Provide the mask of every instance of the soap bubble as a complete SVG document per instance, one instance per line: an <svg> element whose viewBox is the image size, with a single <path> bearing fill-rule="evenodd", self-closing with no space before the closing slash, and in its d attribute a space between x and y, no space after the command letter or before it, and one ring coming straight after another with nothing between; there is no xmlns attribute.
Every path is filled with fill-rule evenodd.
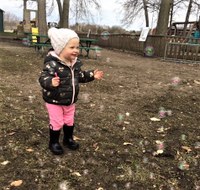
<svg viewBox="0 0 200 190"><path fill-rule="evenodd" d="M200 190L200 180L198 181L196 181L195 184L195 190Z"/></svg>
<svg viewBox="0 0 200 190"><path fill-rule="evenodd" d="M111 34L107 31L105 31L101 33L101 39L104 40L108 40L110 35Z"/></svg>
<svg viewBox="0 0 200 190"><path fill-rule="evenodd" d="M194 146L196 150L197 149L200 149L200 142L195 142Z"/></svg>
<svg viewBox="0 0 200 190"><path fill-rule="evenodd" d="M155 174L151 172L150 171L150 176L149 174L150 179L154 179L155 178Z"/></svg>
<svg viewBox="0 0 200 190"><path fill-rule="evenodd" d="M181 80L179 77L173 77L171 80L171 84L174 86L178 86L180 84Z"/></svg>
<svg viewBox="0 0 200 190"><path fill-rule="evenodd" d="M95 48L95 52L97 57L101 57L101 50L97 49L100 47L97 46L95 47L93 48Z"/></svg>
<svg viewBox="0 0 200 190"><path fill-rule="evenodd" d="M89 171L88 169L85 169L83 172L84 175L88 175Z"/></svg>
<svg viewBox="0 0 200 190"><path fill-rule="evenodd" d="M69 183L66 181L62 181L64 182L59 183L59 190L70 190Z"/></svg>
<svg viewBox="0 0 200 190"><path fill-rule="evenodd" d="M124 119L124 115L120 113L118 115L118 120L121 121Z"/></svg>
<svg viewBox="0 0 200 190"><path fill-rule="evenodd" d="M159 113L157 114L159 114L159 118L163 118L166 117L166 113L167 113L164 107L160 107L159 109Z"/></svg>
<svg viewBox="0 0 200 190"><path fill-rule="evenodd" d="M125 189L130 189L131 187L131 183L129 182L125 184Z"/></svg>
<svg viewBox="0 0 200 190"><path fill-rule="evenodd" d="M110 58L108 56L106 59L107 64L108 63L110 62Z"/></svg>
<svg viewBox="0 0 200 190"><path fill-rule="evenodd" d="M124 117L124 115L120 113L119 112L118 117L117 123L120 125L124 124L123 123Z"/></svg>
<svg viewBox="0 0 200 190"><path fill-rule="evenodd" d="M143 163L148 163L148 158L144 156L143 159Z"/></svg>
<svg viewBox="0 0 200 190"><path fill-rule="evenodd" d="M185 161L180 161L178 164L178 168L181 170L189 170L189 164Z"/></svg>
<svg viewBox="0 0 200 190"><path fill-rule="evenodd" d="M80 98L84 103L89 103L90 99L89 98L90 95L87 93L85 93L81 95Z"/></svg>
<svg viewBox="0 0 200 190"><path fill-rule="evenodd" d="M118 189L118 186L115 182L112 186L114 189Z"/></svg>
<svg viewBox="0 0 200 190"><path fill-rule="evenodd" d="M184 134L181 135L181 140L184 141L186 140L186 135Z"/></svg>
<svg viewBox="0 0 200 190"><path fill-rule="evenodd" d="M154 55L155 51L153 46L147 46L144 51L145 55L149 57L152 57Z"/></svg>
<svg viewBox="0 0 200 190"><path fill-rule="evenodd" d="M100 105L100 110L102 113L105 109L104 105Z"/></svg>

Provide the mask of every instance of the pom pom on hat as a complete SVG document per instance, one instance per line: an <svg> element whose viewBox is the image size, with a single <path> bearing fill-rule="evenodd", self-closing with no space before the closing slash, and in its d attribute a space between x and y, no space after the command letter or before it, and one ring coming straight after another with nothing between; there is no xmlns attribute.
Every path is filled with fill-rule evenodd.
<svg viewBox="0 0 200 190"><path fill-rule="evenodd" d="M77 33L70 29L62 28L59 29L55 28L50 28L48 31L48 37L50 38L51 44L53 48L57 55L58 53L58 56L69 41L70 40L73 38L79 38L77 34Z"/></svg>

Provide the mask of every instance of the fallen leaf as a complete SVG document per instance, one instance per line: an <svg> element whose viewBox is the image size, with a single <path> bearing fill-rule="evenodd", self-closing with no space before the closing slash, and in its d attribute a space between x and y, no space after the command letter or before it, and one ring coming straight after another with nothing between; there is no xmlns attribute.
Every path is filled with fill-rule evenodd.
<svg viewBox="0 0 200 190"><path fill-rule="evenodd" d="M164 151L161 149L156 151L158 155L159 154L163 154Z"/></svg>
<svg viewBox="0 0 200 190"><path fill-rule="evenodd" d="M190 147L184 146L180 147L188 152L191 152L192 151Z"/></svg>
<svg viewBox="0 0 200 190"><path fill-rule="evenodd" d="M159 140L158 140L154 141L157 143L155 144L162 144L164 142Z"/></svg>
<svg viewBox="0 0 200 190"><path fill-rule="evenodd" d="M154 117L149 119L152 121L161 121L161 119Z"/></svg>
<svg viewBox="0 0 200 190"><path fill-rule="evenodd" d="M21 185L23 182L22 180L16 180L18 181L14 181L9 185L17 187Z"/></svg>
<svg viewBox="0 0 200 190"><path fill-rule="evenodd" d="M73 172L72 175L77 175L75 176L81 177L81 174L78 172Z"/></svg>
<svg viewBox="0 0 200 190"><path fill-rule="evenodd" d="M96 152L99 148L98 145L95 149Z"/></svg>
<svg viewBox="0 0 200 190"><path fill-rule="evenodd" d="M200 82L196 80L194 80L194 84L195 82L196 84L200 85Z"/></svg>
<svg viewBox="0 0 200 190"><path fill-rule="evenodd" d="M128 142L124 142L123 145L126 145L124 146L129 145L133 145L133 144Z"/></svg>
<svg viewBox="0 0 200 190"><path fill-rule="evenodd" d="M124 125L125 124L129 125L131 123L127 121L124 121Z"/></svg>
<svg viewBox="0 0 200 190"><path fill-rule="evenodd" d="M12 132L7 135L11 136L14 135L16 132Z"/></svg>
<svg viewBox="0 0 200 190"><path fill-rule="evenodd" d="M82 139L76 136L73 136L74 140L77 141L75 140L80 140Z"/></svg>
<svg viewBox="0 0 200 190"><path fill-rule="evenodd" d="M33 152L34 150L30 148L26 149L27 152Z"/></svg>
<svg viewBox="0 0 200 190"><path fill-rule="evenodd" d="M11 162L7 160L8 161L4 161L0 164L2 165L6 165Z"/></svg>
<svg viewBox="0 0 200 190"><path fill-rule="evenodd" d="M101 187L100 187L96 190L105 190Z"/></svg>

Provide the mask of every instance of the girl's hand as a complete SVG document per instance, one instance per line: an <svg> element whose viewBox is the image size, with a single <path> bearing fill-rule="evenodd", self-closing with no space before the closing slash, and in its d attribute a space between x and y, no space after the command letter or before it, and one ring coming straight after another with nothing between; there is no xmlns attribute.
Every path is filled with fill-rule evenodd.
<svg viewBox="0 0 200 190"><path fill-rule="evenodd" d="M55 77L53 78L52 79L52 86L55 87L59 86L60 82L60 78L58 77L57 73L55 73Z"/></svg>
<svg viewBox="0 0 200 190"><path fill-rule="evenodd" d="M103 75L103 71L99 71L97 68L94 72L94 78L97 79L102 79Z"/></svg>

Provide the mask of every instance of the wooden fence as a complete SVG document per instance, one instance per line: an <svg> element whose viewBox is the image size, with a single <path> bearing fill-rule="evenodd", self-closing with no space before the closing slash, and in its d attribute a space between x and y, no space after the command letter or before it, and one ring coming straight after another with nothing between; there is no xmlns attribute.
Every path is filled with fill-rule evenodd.
<svg viewBox="0 0 200 190"><path fill-rule="evenodd" d="M178 36L170 36L152 35L148 35L146 42L140 42L139 39L139 35L121 34L109 34L106 39L105 36L92 34L91 33L90 38L94 38L98 39L98 43L95 45L99 45L101 47L109 48L114 49L118 49L124 51L130 51L135 52L144 56L145 48L149 46L153 47L154 51L154 56L157 57L161 57L165 59L170 59L174 60L179 59L187 61L187 60L192 61L200 61L200 40ZM80 37L86 37L87 34L79 34Z"/></svg>

